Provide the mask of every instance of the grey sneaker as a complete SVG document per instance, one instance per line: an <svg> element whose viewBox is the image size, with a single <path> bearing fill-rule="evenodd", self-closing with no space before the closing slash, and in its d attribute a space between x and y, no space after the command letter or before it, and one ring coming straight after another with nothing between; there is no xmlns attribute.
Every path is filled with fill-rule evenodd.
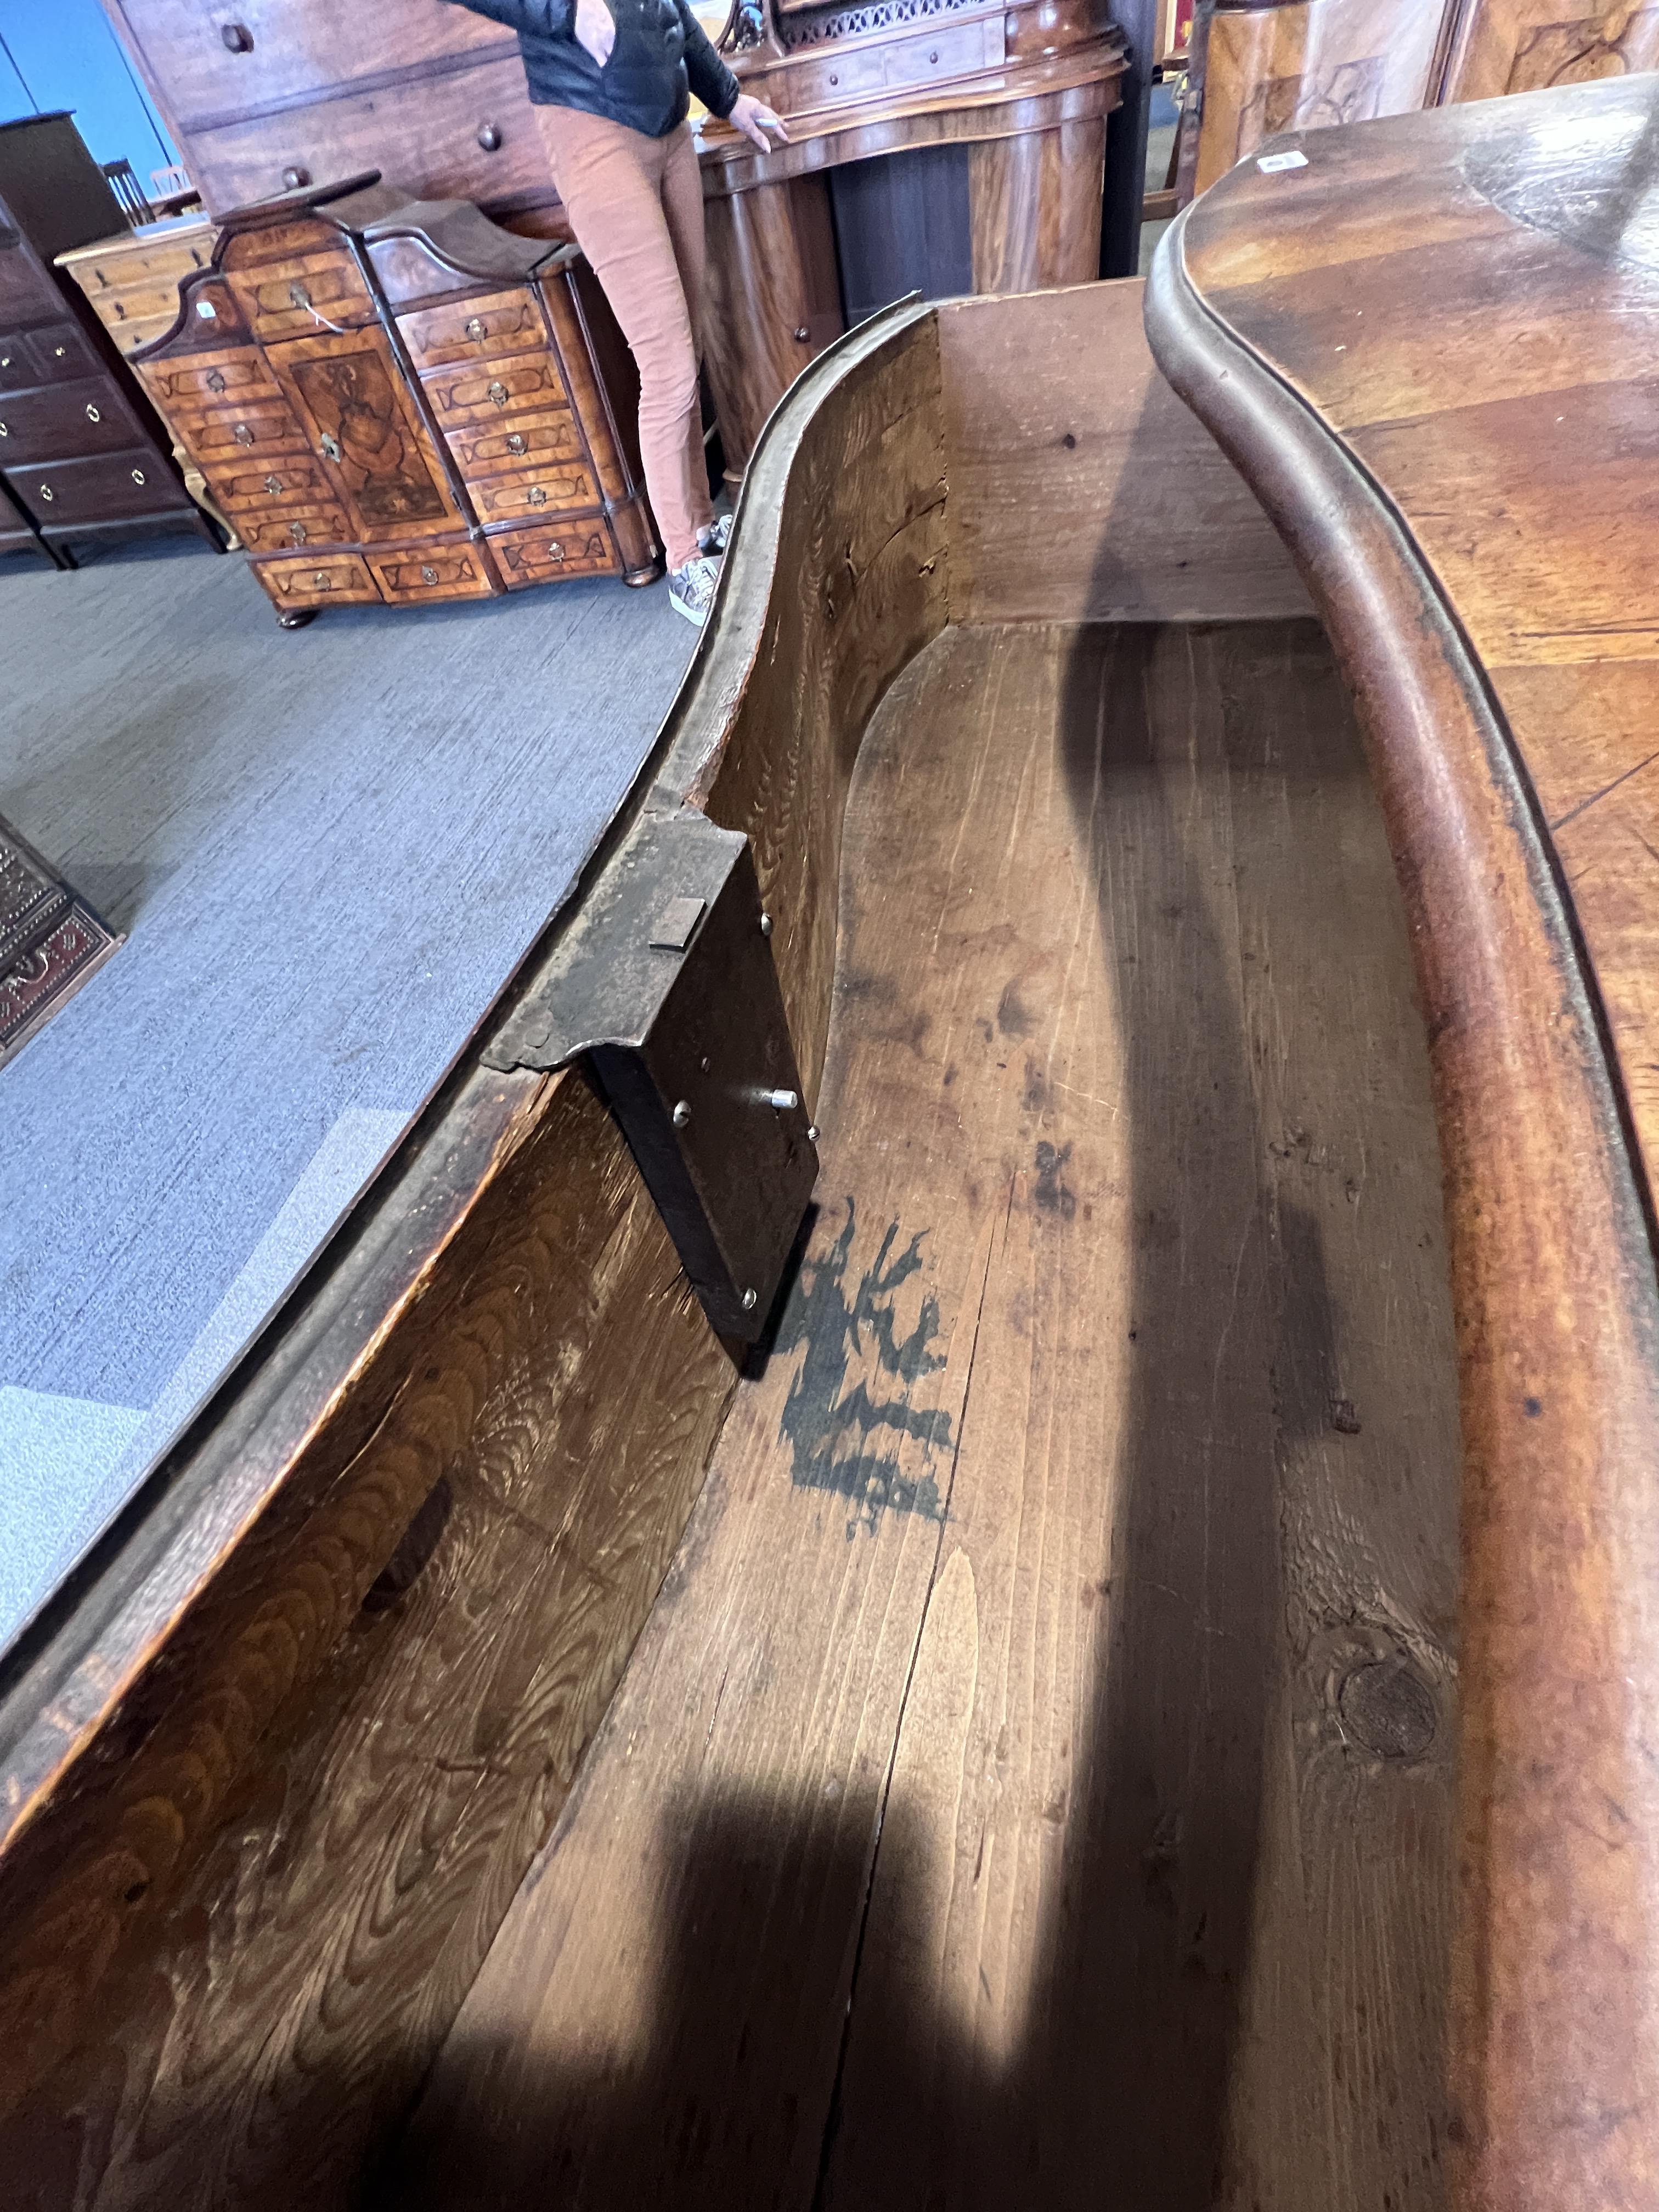
<svg viewBox="0 0 1659 2212"><path fill-rule="evenodd" d="M732 517L729 513L719 515L698 535L699 551L705 556L717 559L723 556L727 549L732 526Z"/></svg>
<svg viewBox="0 0 1659 2212"><path fill-rule="evenodd" d="M711 605L720 572L719 560L706 555L698 555L668 575L670 601L675 610L700 628L705 623Z"/></svg>

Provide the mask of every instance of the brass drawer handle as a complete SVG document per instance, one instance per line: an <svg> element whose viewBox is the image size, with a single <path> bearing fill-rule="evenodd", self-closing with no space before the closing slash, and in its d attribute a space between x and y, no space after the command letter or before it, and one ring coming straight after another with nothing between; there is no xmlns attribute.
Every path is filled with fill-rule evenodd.
<svg viewBox="0 0 1659 2212"><path fill-rule="evenodd" d="M487 326L483 318L476 315L468 319L465 325L465 335L475 341L483 339L486 336Z"/></svg>
<svg viewBox="0 0 1659 2212"><path fill-rule="evenodd" d="M296 545L303 544L307 541L308 534L307 526L301 522L296 521L290 526L289 533L291 543Z"/></svg>
<svg viewBox="0 0 1659 2212"><path fill-rule="evenodd" d="M503 142L502 134L498 125L494 123L487 122L479 127L476 134L477 145L487 153L493 153L499 150Z"/></svg>
<svg viewBox="0 0 1659 2212"><path fill-rule="evenodd" d="M324 458L331 462L337 463L342 459L342 449L338 441L331 434L324 433L320 441L320 451Z"/></svg>
<svg viewBox="0 0 1659 2212"><path fill-rule="evenodd" d="M488 386L487 397L498 407L504 407L508 402L509 395L506 387L498 380L492 380Z"/></svg>
<svg viewBox="0 0 1659 2212"><path fill-rule="evenodd" d="M285 168L282 173L284 188L291 191L309 185L312 180L310 170L295 164Z"/></svg>
<svg viewBox="0 0 1659 2212"><path fill-rule="evenodd" d="M55 495L52 489L49 485L44 483L40 486L40 495L44 501L50 502L54 499Z"/></svg>
<svg viewBox="0 0 1659 2212"><path fill-rule="evenodd" d="M226 380L222 372L216 368L209 373L205 380L207 388L216 394L223 392L227 387Z"/></svg>
<svg viewBox="0 0 1659 2212"><path fill-rule="evenodd" d="M240 422L234 427L234 436L235 442L245 447L251 446L254 441L253 433L245 422Z"/></svg>
<svg viewBox="0 0 1659 2212"><path fill-rule="evenodd" d="M522 434L515 432L508 434L506 441L508 451L516 455L523 455L527 450L526 442Z"/></svg>
<svg viewBox="0 0 1659 2212"><path fill-rule="evenodd" d="M144 471L135 467L131 471L131 481L137 486L143 486L146 481Z"/></svg>
<svg viewBox="0 0 1659 2212"><path fill-rule="evenodd" d="M95 404L88 402L85 410L86 416L89 422L95 424L101 421L100 411Z"/></svg>
<svg viewBox="0 0 1659 2212"><path fill-rule="evenodd" d="M3 421L0 419L0 437L4 437L9 435L9 426Z"/></svg>
<svg viewBox="0 0 1659 2212"><path fill-rule="evenodd" d="M13 357L9 353L0 356L0 371L8 368L13 364Z"/></svg>
<svg viewBox="0 0 1659 2212"><path fill-rule="evenodd" d="M282 479L274 474L267 476L264 481L264 487L269 494L275 495L280 493L283 488Z"/></svg>
<svg viewBox="0 0 1659 2212"><path fill-rule="evenodd" d="M554 562L562 562L565 557L563 546L560 541L553 541L549 544L547 550L549 557Z"/></svg>
<svg viewBox="0 0 1659 2212"><path fill-rule="evenodd" d="M53 348L53 354L55 358L62 359L66 356L67 349L64 344L58 344Z"/></svg>
<svg viewBox="0 0 1659 2212"><path fill-rule="evenodd" d="M526 502L533 507L545 506L547 500L547 494L543 487L537 485L530 488L526 494Z"/></svg>
<svg viewBox="0 0 1659 2212"><path fill-rule="evenodd" d="M428 585L435 584L439 580L437 568L428 565L422 565L420 573L422 582Z"/></svg>
<svg viewBox="0 0 1659 2212"><path fill-rule="evenodd" d="M332 579L329 571L319 570L313 573L313 582L315 588L326 590L332 587Z"/></svg>
<svg viewBox="0 0 1659 2212"><path fill-rule="evenodd" d="M301 282L291 282L289 287L289 296L290 303L296 308L309 310L313 305L311 295L307 287Z"/></svg>
<svg viewBox="0 0 1659 2212"><path fill-rule="evenodd" d="M239 22L227 22L221 27L222 41L226 50L234 54L244 54L253 51L254 42L252 34L247 27Z"/></svg>

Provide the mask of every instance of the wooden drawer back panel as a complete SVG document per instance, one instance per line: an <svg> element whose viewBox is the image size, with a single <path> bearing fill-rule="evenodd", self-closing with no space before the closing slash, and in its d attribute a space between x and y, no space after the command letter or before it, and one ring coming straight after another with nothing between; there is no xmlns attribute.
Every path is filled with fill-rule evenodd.
<svg viewBox="0 0 1659 2212"><path fill-rule="evenodd" d="M530 520L543 514L550 518L566 511L593 507L599 504L599 490L584 466L567 465L557 468L526 469L481 480L468 485L481 522Z"/></svg>
<svg viewBox="0 0 1659 2212"><path fill-rule="evenodd" d="M447 430L457 424L497 424L514 428L518 415L537 413L566 403L565 386L556 362L550 351L535 354L479 360L425 374L422 379L429 402Z"/></svg>
<svg viewBox="0 0 1659 2212"><path fill-rule="evenodd" d="M375 306L352 256L341 247L225 270L228 284L257 339L264 343L312 335L332 324L349 330L375 320Z"/></svg>
<svg viewBox="0 0 1659 2212"><path fill-rule="evenodd" d="M398 325L418 368L434 368L505 354L546 348L547 334L537 294L524 285L501 293L461 300L400 316Z"/></svg>
<svg viewBox="0 0 1659 2212"><path fill-rule="evenodd" d="M331 553L319 558L303 556L284 560L266 560L252 562L253 572L270 596L284 607L320 606L337 602L380 602L381 594L364 560L356 554Z"/></svg>
<svg viewBox="0 0 1659 2212"><path fill-rule="evenodd" d="M500 422L462 425L449 431L447 442L468 486L477 489L478 482L526 467L543 467L584 459L582 439L574 418L568 410L560 408L530 416L516 415Z"/></svg>
<svg viewBox="0 0 1659 2212"><path fill-rule="evenodd" d="M379 80L470 52L517 52L510 33L459 8L429 3L369 6L250 0L210 11L195 0L118 0L112 11L123 18L131 43L142 51L172 118L187 132L210 119L307 93L322 92L367 76ZM231 21L245 27L252 42L246 52L227 46L222 27Z"/></svg>
<svg viewBox="0 0 1659 2212"><path fill-rule="evenodd" d="M505 532L490 538L489 547L508 590L513 590L573 574L615 574L621 568L607 527L597 519L576 523L556 523Z"/></svg>
<svg viewBox="0 0 1659 2212"><path fill-rule="evenodd" d="M367 168L380 168L387 184L424 198L462 198L489 205L521 194L543 202L556 198L515 46L500 59L419 82L394 83L370 94L350 94L192 134L187 151L191 171L211 211L220 212L283 192L286 171L295 167L315 183ZM487 153L478 144L478 132L488 125L501 136L498 149ZM386 18L381 10L361 9L384 40ZM434 7L434 15L465 15L461 8Z"/></svg>

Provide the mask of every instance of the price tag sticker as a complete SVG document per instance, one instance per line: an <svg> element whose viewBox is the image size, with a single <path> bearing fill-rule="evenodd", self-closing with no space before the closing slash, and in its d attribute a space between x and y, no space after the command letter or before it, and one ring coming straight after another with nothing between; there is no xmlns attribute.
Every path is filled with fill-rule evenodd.
<svg viewBox="0 0 1659 2212"><path fill-rule="evenodd" d="M195 303L196 314L203 319L216 319L216 307L210 300L201 299Z"/></svg>
<svg viewBox="0 0 1659 2212"><path fill-rule="evenodd" d="M1257 169L1266 174L1278 173L1308 166L1308 157L1300 151L1291 150L1259 157L1256 161Z"/></svg>

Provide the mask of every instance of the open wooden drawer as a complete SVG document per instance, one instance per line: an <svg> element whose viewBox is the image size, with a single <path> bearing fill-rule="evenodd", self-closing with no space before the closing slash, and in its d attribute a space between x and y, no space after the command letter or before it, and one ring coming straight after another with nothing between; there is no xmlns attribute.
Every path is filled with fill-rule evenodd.
<svg viewBox="0 0 1659 2212"><path fill-rule="evenodd" d="M1152 367L1138 283L889 311L805 374L757 449L715 615L636 802L696 807L750 838L823 1167L791 1287L743 1367L705 1325L618 1133L583 1073L493 1070L488 1035L264 1346L14 1671L3 1713L11 1825L0 1860L0 2145L40 2205L690 2206L1422 2208L1445 2201L1449 1961L1490 1960L1519 1889L1456 1883L1461 1352L1476 1378L1563 1215L1488 1177L1504 1120L1545 1111L1477 1024L1443 1018L1458 961L1425 884L1490 882L1503 837L1526 860L1533 823L1411 804L1436 763L1476 789L1492 759L1455 722L1396 724L1376 686L1344 681L1304 586L1251 491ZM1465 1538L1479 1588L1514 1534L1498 1482L1520 1429L1470 1431L1483 1516ZM1374 610L1333 560L1310 568L1346 662ZM1570 1302L1539 1324L1539 1402L1576 1358ZM1480 974L1524 1006L1546 975L1521 936ZM1482 1790L1525 1766L1513 1716L1483 1738ZM1547 1111L1596 1097L1607 1064L1579 1053ZM1463 2000L1460 2082L1486 2082L1478 2006ZM1587 1212L1573 1266L1613 1273L1603 1216Z"/></svg>

